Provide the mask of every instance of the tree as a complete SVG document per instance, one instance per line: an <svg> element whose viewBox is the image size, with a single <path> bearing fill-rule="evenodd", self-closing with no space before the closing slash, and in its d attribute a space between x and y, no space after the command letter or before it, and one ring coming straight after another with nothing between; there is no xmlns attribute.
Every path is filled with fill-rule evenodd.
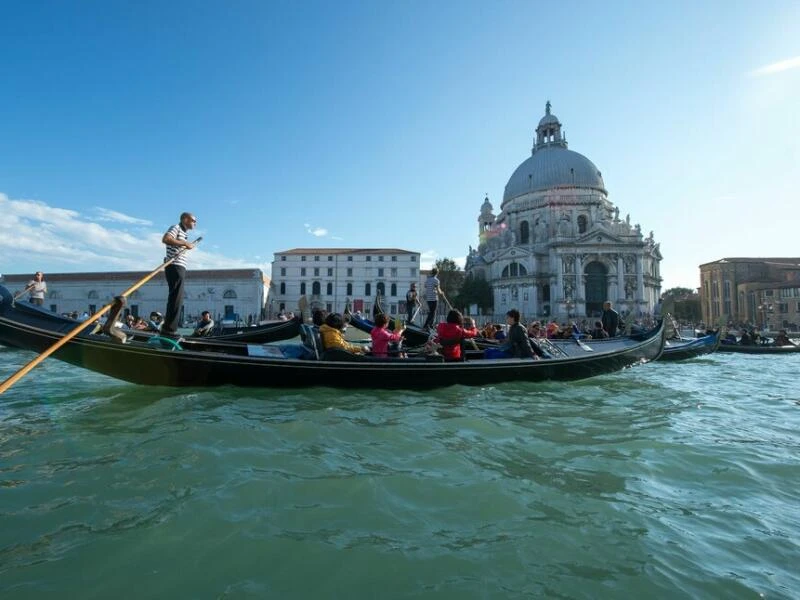
<svg viewBox="0 0 800 600"><path fill-rule="evenodd" d="M464 279L460 292L456 298L456 305L463 310L472 305L477 305L480 312L484 314L493 307L493 295L491 285L483 278L471 274Z"/></svg>
<svg viewBox="0 0 800 600"><path fill-rule="evenodd" d="M451 302L457 297L464 281L464 273L452 259L447 258L443 258L436 261L435 266L438 270L438 277L440 281L440 286L447 299Z"/></svg>
<svg viewBox="0 0 800 600"><path fill-rule="evenodd" d="M671 313L678 321L683 321L696 323L702 320L702 315L700 297L695 290L689 288L679 287L668 289L662 296L663 300L662 309L662 314Z"/></svg>

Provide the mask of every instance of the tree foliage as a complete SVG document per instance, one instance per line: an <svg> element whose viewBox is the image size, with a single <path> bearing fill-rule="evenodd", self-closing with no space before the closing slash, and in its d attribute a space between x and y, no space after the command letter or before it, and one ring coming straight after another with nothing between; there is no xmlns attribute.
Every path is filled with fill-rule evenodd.
<svg viewBox="0 0 800 600"><path fill-rule="evenodd" d="M477 305L480 312L486 314L493 306L493 295L491 286L484 278L471 275L465 278L460 291L456 299L457 306L463 310L472 305Z"/></svg>
<svg viewBox="0 0 800 600"><path fill-rule="evenodd" d="M662 314L670 313L674 317L680 321L691 322L698 322L702 320L702 315L700 297L696 291L689 288L680 287L676 287L668 290L663 293Z"/></svg>

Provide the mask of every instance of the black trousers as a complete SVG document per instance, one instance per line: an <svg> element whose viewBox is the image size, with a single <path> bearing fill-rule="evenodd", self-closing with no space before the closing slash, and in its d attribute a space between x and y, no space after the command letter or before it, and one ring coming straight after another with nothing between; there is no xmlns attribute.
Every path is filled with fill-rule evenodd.
<svg viewBox="0 0 800 600"><path fill-rule="evenodd" d="M425 322L423 327L433 327L436 316L436 313L438 305L438 301L427 301L428 307L428 314Z"/></svg>
<svg viewBox="0 0 800 600"><path fill-rule="evenodd" d="M164 320L161 330L162 333L175 334L180 324L180 315L184 297L184 289L185 267L170 264L165 269L165 274L168 285L169 291Z"/></svg>

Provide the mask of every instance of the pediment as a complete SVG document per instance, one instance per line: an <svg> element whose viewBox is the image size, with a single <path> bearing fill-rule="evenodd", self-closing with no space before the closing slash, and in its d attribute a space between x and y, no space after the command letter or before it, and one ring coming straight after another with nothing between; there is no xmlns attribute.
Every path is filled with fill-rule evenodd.
<svg viewBox="0 0 800 600"><path fill-rule="evenodd" d="M528 257L531 253L529 250L519 246L513 246L511 247L500 250L495 253L493 260L517 260Z"/></svg>
<svg viewBox="0 0 800 600"><path fill-rule="evenodd" d="M604 228L596 228L582 235L575 241L575 245L605 245L630 244L630 240L624 240L618 236L611 233Z"/></svg>

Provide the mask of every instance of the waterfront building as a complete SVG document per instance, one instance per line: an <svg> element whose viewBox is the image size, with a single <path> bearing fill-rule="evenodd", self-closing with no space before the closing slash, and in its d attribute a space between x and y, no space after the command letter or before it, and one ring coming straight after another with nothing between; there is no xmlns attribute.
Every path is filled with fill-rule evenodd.
<svg viewBox="0 0 800 600"><path fill-rule="evenodd" d="M641 318L651 314L660 297L661 287L660 264L662 257L652 231L645 237L639 224L632 225L629 214L621 219L618 208L610 201L601 172L587 157L568 149L560 120L552 113L549 101L536 129L531 155L516 168L507 183L498 216L487 195L481 207L478 218L479 243L476 249L470 246L465 269L467 274L485 278L494 290L494 315L503 315L511 308L518 308L525 317L555 317L560 320L601 314L603 302L609 299L619 312Z"/></svg>
<svg viewBox="0 0 800 600"><path fill-rule="evenodd" d="M700 286L701 305L704 322L710 325L748 323L773 331L782 328L796 330L800 321L800 258L725 258L700 265Z"/></svg>
<svg viewBox="0 0 800 600"><path fill-rule="evenodd" d="M181 320L192 324L204 310L209 310L216 320L257 321L264 317L264 308L268 292L269 280L260 269L227 269L223 270L189 270L185 283L185 296ZM45 273L47 294L43 307L59 314L76 312L92 314L145 276L147 272ZM152 311L164 312L168 293L168 289L164 275L159 274L130 295L124 313L147 318ZM31 279L31 275L12 274L1 277L0 282L15 294L23 289Z"/></svg>
<svg viewBox="0 0 800 600"><path fill-rule="evenodd" d="M308 309L321 308L330 312L342 312L348 305L353 312L358 311L370 314L377 293L382 296L382 309L393 315L405 313L405 295L411 283L419 283L420 275L419 266L420 256L418 252L392 248L295 248L275 253L272 265L272 280L268 313L277 314L281 311L298 311L301 297L305 297Z"/></svg>

